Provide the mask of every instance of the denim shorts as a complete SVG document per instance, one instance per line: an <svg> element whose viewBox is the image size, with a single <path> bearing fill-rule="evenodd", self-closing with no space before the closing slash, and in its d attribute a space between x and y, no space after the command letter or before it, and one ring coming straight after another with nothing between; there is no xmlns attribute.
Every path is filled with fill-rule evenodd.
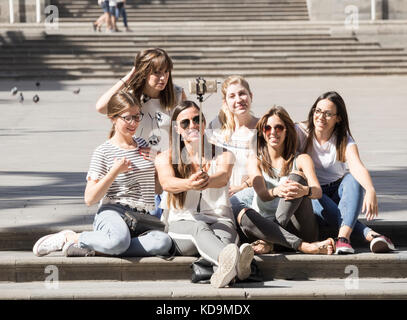
<svg viewBox="0 0 407 320"><path fill-rule="evenodd" d="M110 12L109 4L109 0L105 0L105 1L101 3L101 7L105 13L108 12Z"/></svg>

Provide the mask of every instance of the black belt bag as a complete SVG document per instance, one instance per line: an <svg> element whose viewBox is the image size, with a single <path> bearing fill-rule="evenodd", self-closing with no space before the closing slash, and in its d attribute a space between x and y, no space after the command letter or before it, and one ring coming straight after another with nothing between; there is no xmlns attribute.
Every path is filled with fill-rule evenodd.
<svg viewBox="0 0 407 320"><path fill-rule="evenodd" d="M123 219L128 226L130 231L131 237L135 237L141 235L147 231L154 230L164 231L165 227L164 223L160 221L160 219L152 215L147 212L135 211L125 211Z"/></svg>

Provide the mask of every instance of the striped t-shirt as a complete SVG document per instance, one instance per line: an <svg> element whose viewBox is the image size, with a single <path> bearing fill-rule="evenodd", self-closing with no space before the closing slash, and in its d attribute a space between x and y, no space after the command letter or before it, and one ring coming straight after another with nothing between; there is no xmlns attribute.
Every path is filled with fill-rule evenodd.
<svg viewBox="0 0 407 320"><path fill-rule="evenodd" d="M100 180L106 175L113 165L115 158L125 158L131 161L132 170L118 175L108 190L104 198L101 200L100 205L104 203L120 203L124 205L128 205L134 208L143 209L149 211L154 210L155 180L155 167L152 161L145 160L139 152L139 147L147 147L148 145L144 139L134 137L133 139L137 144L137 148L129 150L120 148L107 141L95 149L91 159L90 167L87 176L87 180Z"/></svg>

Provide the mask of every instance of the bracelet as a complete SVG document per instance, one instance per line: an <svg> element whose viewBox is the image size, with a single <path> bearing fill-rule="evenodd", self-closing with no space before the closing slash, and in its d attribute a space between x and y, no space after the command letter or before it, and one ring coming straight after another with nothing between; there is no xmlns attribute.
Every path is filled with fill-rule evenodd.
<svg viewBox="0 0 407 320"><path fill-rule="evenodd" d="M244 181L244 182L247 186L249 189L250 186L247 181Z"/></svg>
<svg viewBox="0 0 407 320"><path fill-rule="evenodd" d="M119 80L122 81L125 86L127 86L127 83L122 79Z"/></svg>

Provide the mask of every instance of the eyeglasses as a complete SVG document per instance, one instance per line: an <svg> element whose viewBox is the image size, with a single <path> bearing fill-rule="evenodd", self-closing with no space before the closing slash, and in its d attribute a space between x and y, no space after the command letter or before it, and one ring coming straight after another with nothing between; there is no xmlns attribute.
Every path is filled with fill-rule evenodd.
<svg viewBox="0 0 407 320"><path fill-rule="evenodd" d="M285 130L285 127L283 125L279 124L278 124L273 127L272 126L268 125L265 125L263 130L266 135L269 135L267 134L271 133L272 129L274 128L275 132L278 134L279 134Z"/></svg>
<svg viewBox="0 0 407 320"><path fill-rule="evenodd" d="M333 112L327 111L324 112L320 109L314 109L314 113L317 117L318 116L322 115L324 118L329 119L336 115L337 114L331 113Z"/></svg>
<svg viewBox="0 0 407 320"><path fill-rule="evenodd" d="M180 127L185 130L185 129L189 127L190 125L191 120L189 119L184 119L180 121ZM199 116L196 116L192 118L192 122L197 125L199 125Z"/></svg>
<svg viewBox="0 0 407 320"><path fill-rule="evenodd" d="M121 116L117 116L119 117L125 121L126 123L131 124L132 121L139 122L142 120L144 114L140 112L140 113L133 115Z"/></svg>

